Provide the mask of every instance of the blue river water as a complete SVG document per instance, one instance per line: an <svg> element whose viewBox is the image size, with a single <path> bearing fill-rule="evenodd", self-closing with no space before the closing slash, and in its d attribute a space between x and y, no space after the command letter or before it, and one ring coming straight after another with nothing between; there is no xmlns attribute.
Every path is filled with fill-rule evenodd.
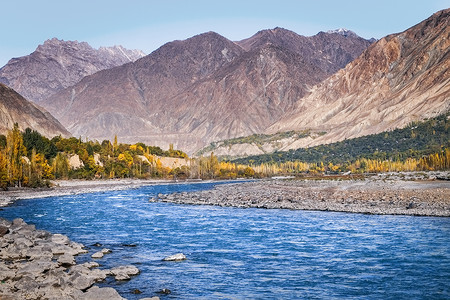
<svg viewBox="0 0 450 300"><path fill-rule="evenodd" d="M158 296L162 299L425 299L450 299L450 218L399 216L387 216L326 212L227 208L209 206L195 206L148 202L149 198L159 193L190 191L212 188L216 183L154 185L122 191L113 191L18 201L0 211L0 216L10 219L19 217L41 229L68 235L71 239L87 246L90 254L78 257L79 262L93 260L88 256L104 247L114 251L98 261L103 269L131 263L139 268L142 273L125 282L115 282L112 278L99 285L115 287L123 297L130 299ZM163 262L162 258L180 252L184 253L188 259L181 262ZM172 291L169 295L156 294L164 288ZM133 294L134 289L139 289L142 294Z"/></svg>

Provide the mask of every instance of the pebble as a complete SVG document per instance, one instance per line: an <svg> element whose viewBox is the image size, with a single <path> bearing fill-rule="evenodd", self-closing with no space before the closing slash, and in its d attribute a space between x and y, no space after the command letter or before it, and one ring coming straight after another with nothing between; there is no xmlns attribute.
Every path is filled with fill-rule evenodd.
<svg viewBox="0 0 450 300"><path fill-rule="evenodd" d="M332 211L371 214L438 216L450 217L450 183L446 181L412 181L396 180L387 181L376 177L363 180L347 180L343 181L331 180L264 180L235 184L217 185L214 189L188 193L160 194L156 197L149 200L151 202L167 202L180 204L230 206L234 207L245 208L286 209Z"/></svg>

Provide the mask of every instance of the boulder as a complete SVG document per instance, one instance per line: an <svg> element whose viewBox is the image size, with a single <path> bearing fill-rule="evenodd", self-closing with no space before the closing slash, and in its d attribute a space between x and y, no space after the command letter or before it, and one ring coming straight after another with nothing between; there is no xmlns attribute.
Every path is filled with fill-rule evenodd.
<svg viewBox="0 0 450 300"><path fill-rule="evenodd" d="M104 256L103 252L99 251L100 252L97 252L91 255L92 258L97 259L102 258Z"/></svg>
<svg viewBox="0 0 450 300"><path fill-rule="evenodd" d="M130 276L139 274L139 269L134 266L130 265L126 266L122 266L116 267L112 269L109 271L111 275L115 276L115 279L119 281L125 280L129 280L130 278Z"/></svg>
<svg viewBox="0 0 450 300"><path fill-rule="evenodd" d="M64 266L68 266L75 265L75 259L73 255L66 253L59 257L57 261L60 265Z"/></svg>
<svg viewBox="0 0 450 300"><path fill-rule="evenodd" d="M56 244L68 245L70 241L68 237L64 235L60 234L53 234L51 238L51 241Z"/></svg>
<svg viewBox="0 0 450 300"><path fill-rule="evenodd" d="M0 226L0 237L2 237L9 232L9 228L7 226L1 225Z"/></svg>
<svg viewBox="0 0 450 300"><path fill-rule="evenodd" d="M82 291L86 290L92 286L93 286L96 281L94 277L87 274L82 273L78 272L74 272L71 277L70 275L69 281L74 288Z"/></svg>
<svg viewBox="0 0 450 300"><path fill-rule="evenodd" d="M185 260L187 259L185 255L182 253L178 253L167 257L162 260L164 261L180 261Z"/></svg>
<svg viewBox="0 0 450 300"><path fill-rule="evenodd" d="M107 287L105 288L100 288L95 286L91 288L79 298L77 299L84 300L122 300L125 299L121 297L115 289Z"/></svg>

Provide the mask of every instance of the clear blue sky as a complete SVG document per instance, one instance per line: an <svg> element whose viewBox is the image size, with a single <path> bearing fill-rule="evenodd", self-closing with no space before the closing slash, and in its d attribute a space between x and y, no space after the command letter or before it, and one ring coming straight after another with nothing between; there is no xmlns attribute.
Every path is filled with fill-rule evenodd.
<svg viewBox="0 0 450 300"><path fill-rule="evenodd" d="M187 38L196 34L208 31L215 31L232 40L240 40L248 37L260 30L279 26L307 36L331 29L347 28L366 38L380 38L388 34L402 31L418 23L438 10L450 7L450 0L379 0L375 1L295 0L228 0L224 1L204 0L127 0L79 0L75 1L55 0L0 0L0 25L1 31L0 54L0 68L11 58L30 54L40 44L46 40L55 37L59 39L85 41L97 48L103 46L122 45L127 48L143 50L147 54L169 41Z"/></svg>

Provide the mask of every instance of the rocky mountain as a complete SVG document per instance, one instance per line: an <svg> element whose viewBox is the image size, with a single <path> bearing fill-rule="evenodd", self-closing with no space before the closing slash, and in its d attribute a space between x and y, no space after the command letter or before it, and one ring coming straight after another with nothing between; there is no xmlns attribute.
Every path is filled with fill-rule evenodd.
<svg viewBox="0 0 450 300"><path fill-rule="evenodd" d="M39 132L44 135L50 138L54 136L60 135L64 137L71 137L70 133L49 113L36 105L28 101L12 89L3 84L0 83L0 134L6 135L8 130L13 128L14 123L18 123L20 131L28 127Z"/></svg>
<svg viewBox="0 0 450 300"><path fill-rule="evenodd" d="M26 98L38 103L58 91L73 85L86 76L101 70L107 69L137 60L145 55L142 51L136 50L127 50L121 46L107 47L103 47L95 49L85 42L69 41L54 39L45 41L43 45L39 45L35 51L29 55L11 59L5 66L0 69L0 82L5 84L14 89Z"/></svg>
<svg viewBox="0 0 450 300"><path fill-rule="evenodd" d="M313 37L303 37L284 29L277 28L260 32L248 40L233 42L214 32L203 33L186 40L167 43L149 55L133 63L102 71L87 77L74 86L59 92L41 103L51 112L76 136L87 136L94 139L111 139L116 133L122 142L135 142L140 141L165 147L172 143L178 148L191 152L215 140L261 132L287 112L293 109L297 100L306 94L309 88L321 81L361 53L371 43L359 37L347 37L337 34L320 33Z"/></svg>
<svg viewBox="0 0 450 300"><path fill-rule="evenodd" d="M387 36L371 46L358 58L346 67L315 87L312 93L298 102L296 110L270 127L269 134L280 131L312 129L327 133L307 143L307 145L316 145L371 134L402 127L411 122L444 113L450 109L450 9L439 12L415 26L401 33ZM303 142L299 141L289 146L289 148L298 148Z"/></svg>
<svg viewBox="0 0 450 300"><path fill-rule="evenodd" d="M242 154L244 149L248 154L259 154L276 150L287 150L329 143L404 127L410 122L436 116L450 111L450 8L436 13L429 18L404 32L387 36L373 44L356 59L344 68L314 87L308 95L297 102L295 109L275 123L266 131L265 142L258 143L236 142L223 142L219 148L211 149L216 153L236 155ZM290 134L279 134L289 130ZM273 136L281 137L273 140Z"/></svg>

